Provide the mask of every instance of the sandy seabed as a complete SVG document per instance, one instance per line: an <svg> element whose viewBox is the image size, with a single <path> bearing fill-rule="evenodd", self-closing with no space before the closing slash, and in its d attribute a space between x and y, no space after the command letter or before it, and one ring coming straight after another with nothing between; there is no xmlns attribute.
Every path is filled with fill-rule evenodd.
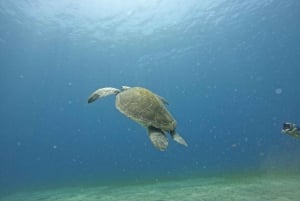
<svg viewBox="0 0 300 201"><path fill-rule="evenodd" d="M233 175L221 177L201 177L169 181L165 181L149 183L129 185L119 185L99 186L60 188L49 190L34 191L11 194L0 198L0 201L249 201L300 201L300 174L272 174L244 175L240 175Z"/></svg>

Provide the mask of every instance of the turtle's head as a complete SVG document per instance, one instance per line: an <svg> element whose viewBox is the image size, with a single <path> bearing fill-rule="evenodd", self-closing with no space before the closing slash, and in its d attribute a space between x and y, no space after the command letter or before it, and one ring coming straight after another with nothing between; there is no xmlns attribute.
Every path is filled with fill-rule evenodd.
<svg viewBox="0 0 300 201"><path fill-rule="evenodd" d="M294 124L288 122L284 122L283 125L283 130L286 131L292 130L295 126Z"/></svg>
<svg viewBox="0 0 300 201"><path fill-rule="evenodd" d="M284 122L282 126L283 128L283 130L289 130L293 128L293 124L288 122Z"/></svg>
<svg viewBox="0 0 300 201"><path fill-rule="evenodd" d="M300 138L300 127L299 127L295 124L287 122L284 122L283 125L282 133L287 134L291 136L296 138Z"/></svg>

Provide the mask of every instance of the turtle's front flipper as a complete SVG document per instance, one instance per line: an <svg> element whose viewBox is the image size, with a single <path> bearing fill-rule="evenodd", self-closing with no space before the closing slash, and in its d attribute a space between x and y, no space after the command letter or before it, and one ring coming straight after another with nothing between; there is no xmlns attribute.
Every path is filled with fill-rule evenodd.
<svg viewBox="0 0 300 201"><path fill-rule="evenodd" d="M170 132L172 139L178 143L184 145L184 146L188 146L188 145L184 139L177 133L175 132L177 131L174 131Z"/></svg>
<svg viewBox="0 0 300 201"><path fill-rule="evenodd" d="M151 141L154 146L161 151L163 151L167 148L168 144L168 140L165 134L159 129L152 127L148 127L148 134Z"/></svg>
<svg viewBox="0 0 300 201"><path fill-rule="evenodd" d="M102 88L98 89L91 94L88 99L88 103L94 102L96 100L103 97L110 95L118 94L120 91L120 90L115 88L109 87L104 87L106 88Z"/></svg>

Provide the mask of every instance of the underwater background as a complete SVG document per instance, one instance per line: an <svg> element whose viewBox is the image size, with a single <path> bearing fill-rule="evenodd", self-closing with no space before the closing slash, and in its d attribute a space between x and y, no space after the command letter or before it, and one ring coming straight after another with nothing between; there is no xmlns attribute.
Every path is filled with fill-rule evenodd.
<svg viewBox="0 0 300 201"><path fill-rule="evenodd" d="M252 174L268 172L300 173L300 140L281 133L282 122L289 121L300 125L300 0L255 0L249 1L227 0L86 0L0 0L0 89L1 94L0 113L0 196L29 189L52 188L81 185L157 182L164 180L237 174ZM120 88L124 85L145 87L165 98L170 103L167 107L177 121L177 130L188 143L188 147L181 146L169 138L169 145L167 151L161 152L153 147L144 128L127 118L116 110L113 96L99 100L92 104L87 103L88 96L95 90L102 87Z"/></svg>

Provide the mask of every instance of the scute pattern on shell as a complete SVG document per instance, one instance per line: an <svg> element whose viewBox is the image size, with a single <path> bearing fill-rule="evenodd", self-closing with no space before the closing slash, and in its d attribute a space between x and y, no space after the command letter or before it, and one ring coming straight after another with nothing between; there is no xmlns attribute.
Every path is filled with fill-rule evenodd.
<svg viewBox="0 0 300 201"><path fill-rule="evenodd" d="M166 132L173 131L176 127L176 122L170 113L166 108L164 104L158 96L149 90L141 87L133 87L120 92L116 98L116 108L122 113L131 119L135 121L145 127L152 126L156 128L160 128L162 130Z"/></svg>

